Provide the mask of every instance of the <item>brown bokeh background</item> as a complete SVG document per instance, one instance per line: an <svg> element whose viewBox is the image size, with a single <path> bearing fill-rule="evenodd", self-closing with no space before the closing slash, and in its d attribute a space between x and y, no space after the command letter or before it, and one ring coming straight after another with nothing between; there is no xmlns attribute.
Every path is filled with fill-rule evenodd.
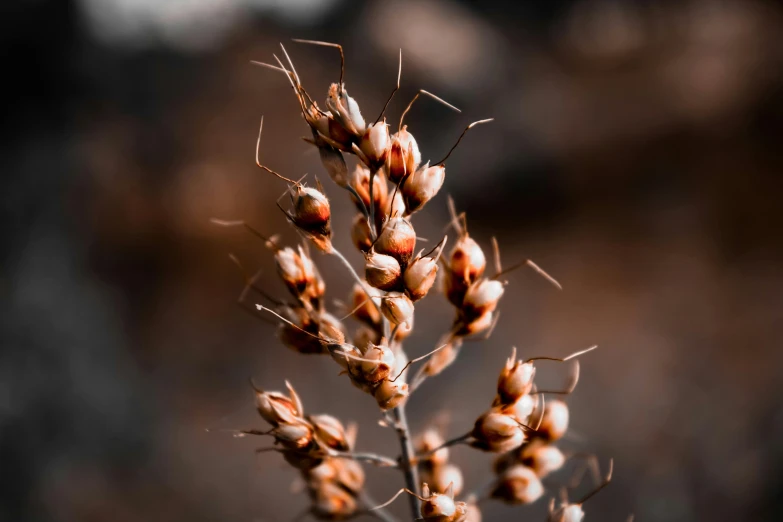
<svg viewBox="0 0 783 522"><path fill-rule="evenodd" d="M448 409L450 434L462 433L491 401L497 373L514 344L525 355L563 355L595 343L601 348L583 359L581 384L570 399L573 432L563 446L615 459L615 483L586 506L588 520L621 521L634 512L639 521L778 520L783 492L783 417L780 378L783 319L783 154L783 8L760 0L653 2L595 0L479 3L450 0L349 2L44 0L0 7L7 72L2 147L4 237L0 369L0 520L115 521L289 520L305 506L305 495L290 492L295 475L276 454L253 455L259 441L235 438L221 429L258 427L247 378L275 390L288 377L300 391L307 409L361 422L359 448L397 453L395 437L375 423L380 418L371 398L355 390L328 359L293 354L276 343L274 328L234 305L242 280L226 256L232 251L251 269L263 268L262 285L281 296L269 251L241 231L215 228L208 218L243 218L291 242L297 238L273 203L285 186L252 165L258 118L264 114L263 161L289 175L322 174L317 154L298 138L307 131L283 75L248 65L251 59L270 60L279 42L295 37L340 41L346 48L348 89L369 116L379 111L394 84L398 48L403 52L403 86L388 114L393 122L418 88L428 89L464 109L461 115L422 99L406 120L427 158L439 159L467 122L492 116L496 122L472 130L449 162L445 189L469 215L471 233L486 249L497 234L506 265L529 256L558 278L566 290L558 292L527 270L510 275L499 326L490 341L468 345L456 365L418 390L408 408L414 430ZM320 98L339 70L336 52L292 44L287 46L309 90ZM406 346L412 355L430 351L449 324L451 311L441 295L431 295L417 307L416 332ZM333 203L337 245L358 264L346 231L352 217L344 193L325 183ZM468 489L481 486L489 476L489 457L458 447L451 454L466 473ZM414 219L420 235L437 239L448 219L443 195ZM486 504L485 520L544 520L545 501L525 509ZM344 299L351 279L334 259L318 256L332 299ZM367 469L373 496L383 500L401 485L392 471ZM541 379L554 385L562 381L564 369L542 362Z"/></svg>

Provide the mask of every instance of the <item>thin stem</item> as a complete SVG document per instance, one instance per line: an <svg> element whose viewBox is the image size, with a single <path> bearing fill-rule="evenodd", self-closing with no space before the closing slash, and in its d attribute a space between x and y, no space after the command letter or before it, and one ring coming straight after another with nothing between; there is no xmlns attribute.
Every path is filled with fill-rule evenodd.
<svg viewBox="0 0 783 522"><path fill-rule="evenodd" d="M371 463L381 467L399 468L399 464L397 460L384 456L368 452L351 452L329 451L328 455L332 457L347 459Z"/></svg>
<svg viewBox="0 0 783 522"><path fill-rule="evenodd" d="M374 189L374 180L378 170L377 169L371 171L369 182L370 205L369 212L369 221L371 232L374 232L373 237L376 238L377 236L377 229L375 219L375 200L373 191Z"/></svg>
<svg viewBox="0 0 783 522"><path fill-rule="evenodd" d="M407 422L404 403L393 410L392 414L394 418L402 452L400 466L404 475L406 487L410 490L420 494L418 473L418 468L413 460L414 452L411 438ZM419 507L419 503L416 497L410 495L409 500L412 515L414 519L418 519L420 514Z"/></svg>
<svg viewBox="0 0 783 522"><path fill-rule="evenodd" d="M392 516L389 512L382 508L374 508L378 504L364 489L360 494L360 500L367 510L367 513L384 522L397 522L397 519Z"/></svg>
<svg viewBox="0 0 783 522"><path fill-rule="evenodd" d="M368 290L366 282L358 275L348 260L344 256L340 251L333 247L331 253L337 257L348 269L351 274L359 285L364 289L365 293L369 296L371 301L378 311L381 314L380 306L378 302L372 297L370 291Z"/></svg>

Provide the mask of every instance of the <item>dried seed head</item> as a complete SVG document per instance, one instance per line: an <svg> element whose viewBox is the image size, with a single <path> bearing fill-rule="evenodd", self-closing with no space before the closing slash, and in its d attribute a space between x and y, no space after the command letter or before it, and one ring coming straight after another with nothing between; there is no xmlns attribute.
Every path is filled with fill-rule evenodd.
<svg viewBox="0 0 783 522"><path fill-rule="evenodd" d="M313 313L302 307L280 307L279 313L293 324L281 323L278 334L281 341L286 347L303 354L322 354L327 352L326 345L328 341L339 343L344 342L344 327L338 319L326 312Z"/></svg>
<svg viewBox="0 0 783 522"><path fill-rule="evenodd" d="M420 162L421 158L417 143L411 134L407 130L407 125L399 132L392 136L390 150L387 161L387 171L389 175L389 179L396 184L401 182L406 176L414 173Z"/></svg>
<svg viewBox="0 0 783 522"><path fill-rule="evenodd" d="M469 317L465 317L458 319L458 323L456 331L457 336L465 337L478 334L483 333L490 329L494 323L495 317L492 311L488 311L479 317L474 319Z"/></svg>
<svg viewBox="0 0 783 522"><path fill-rule="evenodd" d="M462 345L462 341L459 337L455 337L447 341L448 345L431 356L428 359L422 370L422 374L431 377L439 374L455 361ZM445 343L441 342L439 345Z"/></svg>
<svg viewBox="0 0 783 522"><path fill-rule="evenodd" d="M414 311L414 306L412 301L405 294L398 292L391 292L382 299L381 310L385 317L394 325L401 324L407 322L412 318Z"/></svg>
<svg viewBox="0 0 783 522"><path fill-rule="evenodd" d="M445 441L440 432L434 428L429 428L422 433L418 438L416 442L416 447L417 453L427 453L428 455L420 460L421 464L433 467L445 465L448 461L449 457L449 449L446 447L441 447ZM433 453L429 453L437 448L441 448Z"/></svg>
<svg viewBox="0 0 783 522"><path fill-rule="evenodd" d="M351 237L354 245L360 252L369 252L372 246L372 237L370 227L367 220L363 214L359 213L355 217L352 224L351 233Z"/></svg>
<svg viewBox="0 0 783 522"><path fill-rule="evenodd" d="M499 478L497 483L491 494L493 498L499 499L511 504L529 504L534 502L540 498L544 493L544 488L542 482L533 470L523 465L515 465L503 472Z"/></svg>
<svg viewBox="0 0 783 522"><path fill-rule="evenodd" d="M337 484L330 482L325 482L318 488L312 492L312 514L318 518L328 520L341 520L353 517L358 509L358 503L355 497Z"/></svg>
<svg viewBox="0 0 783 522"><path fill-rule="evenodd" d="M311 127L315 136L323 136L328 138L330 136L329 131L329 120L332 119L332 114L328 111L320 111L317 106L318 105L312 104L306 112L305 115L307 122Z"/></svg>
<svg viewBox="0 0 783 522"><path fill-rule="evenodd" d="M499 377L497 387L497 392L498 396L496 401L498 405L511 405L516 404L519 399L530 393L533 385L533 379L535 375L535 366L530 362L525 362L516 359L516 349L514 349L512 355L507 361L505 366Z"/></svg>
<svg viewBox="0 0 783 522"><path fill-rule="evenodd" d="M359 148L372 166L380 166L385 163L389 152L391 142L388 127L384 119L383 121L369 125L359 141Z"/></svg>
<svg viewBox="0 0 783 522"><path fill-rule="evenodd" d="M406 291L413 302L424 297L429 292L435 281L438 270L437 262L433 259L429 257L415 259L406 269L404 275L404 280Z"/></svg>
<svg viewBox="0 0 783 522"><path fill-rule="evenodd" d="M538 477L542 479L551 473L562 468L565 462L565 457L560 449L553 445L540 440L533 440L521 447L519 455L521 463L532 469Z"/></svg>
<svg viewBox="0 0 783 522"><path fill-rule="evenodd" d="M297 185L294 200L294 211L289 216L297 227L309 235L318 248L327 252L331 250L331 216L329 202L325 195L315 188Z"/></svg>
<svg viewBox="0 0 783 522"><path fill-rule="evenodd" d="M584 518L584 512L581 504L567 504L550 513L547 522L581 522Z"/></svg>
<svg viewBox="0 0 783 522"><path fill-rule="evenodd" d="M289 449L287 450L282 450L281 452L286 462L293 467L305 471L310 470L319 466L324 462L324 458L311 452L305 452L298 450Z"/></svg>
<svg viewBox="0 0 783 522"><path fill-rule="evenodd" d="M453 464L446 464L441 466L437 466L428 471L423 474L424 479L429 483L434 491L442 493L452 484L454 495L459 495L462 491L464 484L463 474L459 468Z"/></svg>
<svg viewBox="0 0 783 522"><path fill-rule="evenodd" d="M383 254L390 255L395 258L403 265L407 264L410 260L413 254L416 243L416 233L411 223L407 219L399 217L391 217L384 226L374 245L376 251Z"/></svg>
<svg viewBox="0 0 783 522"><path fill-rule="evenodd" d="M381 316L377 307L371 301L370 296L367 292L369 291L372 297L380 297L380 292L372 287L366 289L357 283L352 290L351 301L354 312L354 316L360 321L373 327L380 325L381 321Z"/></svg>
<svg viewBox="0 0 783 522"><path fill-rule="evenodd" d="M563 437L568 429L569 421L569 412L567 404L560 400L552 400L546 402L540 427L536 432L536 436L548 441L556 441Z"/></svg>
<svg viewBox="0 0 783 522"><path fill-rule="evenodd" d="M349 363L351 374L363 382L375 384L389 377L391 371L395 366L395 354L389 347L380 345L372 345L364 354L361 361L356 360Z"/></svg>
<svg viewBox="0 0 783 522"><path fill-rule="evenodd" d="M256 403L257 409L262 418L272 425L276 427L282 424L291 424L296 422L301 418L302 412L302 407L301 402L292 387L288 383L290 396L286 397L283 393L275 391L268 392L259 390L256 390Z"/></svg>
<svg viewBox="0 0 783 522"><path fill-rule="evenodd" d="M295 251L291 246L278 250L275 254L275 258L278 274L294 297L310 302L316 302L322 298L325 291L325 285L312 260L304 249L300 245Z"/></svg>
<svg viewBox="0 0 783 522"><path fill-rule="evenodd" d="M374 391L374 397L382 410L392 409L398 407L408 397L409 393L408 385L401 378L393 382L384 379Z"/></svg>
<svg viewBox="0 0 783 522"><path fill-rule="evenodd" d="M403 197L399 190L395 190L393 193L393 197L388 199L388 202L385 209L385 215L393 217L401 216L405 215L406 209Z"/></svg>
<svg viewBox="0 0 783 522"><path fill-rule="evenodd" d="M372 286L381 290L387 291L396 289L400 285L402 272L399 262L392 256L377 253L372 251L366 255L365 276L368 283Z"/></svg>
<svg viewBox="0 0 783 522"><path fill-rule="evenodd" d="M314 431L311 425L302 419L297 419L290 423L282 423L276 427L273 433L276 442L291 450L304 450L308 448L313 444L314 438Z"/></svg>
<svg viewBox="0 0 783 522"><path fill-rule="evenodd" d="M321 161L330 178L339 186L345 188L348 183L348 172L346 163L341 152L332 146L325 143L319 143L318 148Z"/></svg>
<svg viewBox="0 0 783 522"><path fill-rule="evenodd" d="M362 203L355 201L358 210L369 209L371 204L370 195L370 182L371 172L367 167L361 164L357 164L350 177L349 184L360 198ZM388 187L382 169L376 173L373 183L373 200L375 207L379 212L384 210L387 204L388 196Z"/></svg>
<svg viewBox="0 0 783 522"><path fill-rule="evenodd" d="M312 415L308 417L314 429L318 440L329 448L340 451L348 451L350 448L346 438L345 430L341 422L336 418L330 415L323 414L319 415Z"/></svg>
<svg viewBox="0 0 783 522"><path fill-rule="evenodd" d="M365 481L365 475L362 467L357 461L346 459L337 458L332 460L332 465L336 470L336 475L335 480L344 488L357 495L363 488Z"/></svg>
<svg viewBox="0 0 783 522"><path fill-rule="evenodd" d="M504 292L504 285L499 281L486 279L482 279L471 285L465 295L462 305L461 312L466 321L481 317L488 312L493 312L496 308L498 303Z"/></svg>
<svg viewBox="0 0 783 522"><path fill-rule="evenodd" d="M365 131L365 123L358 106L355 100L349 96L346 89L342 85L332 84L329 89L326 105L334 117L334 120L350 134L357 138L363 135Z"/></svg>
<svg viewBox="0 0 783 522"><path fill-rule="evenodd" d="M441 165L431 166L427 164L412 174L401 187L401 192L405 202L407 214L411 214L423 208L425 204L437 194L444 183L445 177L445 167Z"/></svg>
<svg viewBox="0 0 783 522"><path fill-rule="evenodd" d="M414 324L414 316L411 316L405 323L399 324L396 330L393 340L399 342L403 341L406 338L413 332Z"/></svg>
<svg viewBox="0 0 783 522"><path fill-rule="evenodd" d="M486 257L477 242L467 235L462 235L457 242L451 251L448 261L449 269L453 276L467 283L472 283L482 276L486 267Z"/></svg>
<svg viewBox="0 0 783 522"><path fill-rule="evenodd" d="M526 435L514 418L508 415L494 410L491 410L478 418L474 426L472 435L475 440L473 446L483 450L498 453L506 452L519 447L526 441Z"/></svg>
<svg viewBox="0 0 783 522"><path fill-rule="evenodd" d="M451 520L457 512L457 507L453 497L445 494L433 493L429 496L423 492L423 496L427 499L422 502L420 510L422 517L426 520L433 520L442 521ZM425 485L428 492L430 487Z"/></svg>
<svg viewBox="0 0 783 522"><path fill-rule="evenodd" d="M353 338L353 344L363 355L371 346L380 342L380 334L372 328L365 326L361 326L355 331Z"/></svg>
<svg viewBox="0 0 783 522"><path fill-rule="evenodd" d="M334 343L336 344L328 344L327 347L329 353L334 361L338 363L344 370L349 370L355 362L355 360L350 357L362 357L363 354L358 351L355 347L346 343L340 344Z"/></svg>
<svg viewBox="0 0 783 522"><path fill-rule="evenodd" d="M537 396L527 395L522 395L514 404L507 408L504 408L504 412L511 415L519 422L525 424L529 424L529 420L537 404Z"/></svg>

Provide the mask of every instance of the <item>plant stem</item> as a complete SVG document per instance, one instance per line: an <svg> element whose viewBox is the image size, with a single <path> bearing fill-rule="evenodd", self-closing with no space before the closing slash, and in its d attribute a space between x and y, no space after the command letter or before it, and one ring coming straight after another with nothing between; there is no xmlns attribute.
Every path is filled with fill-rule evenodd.
<svg viewBox="0 0 783 522"><path fill-rule="evenodd" d="M401 454L400 468L403 472L405 480L406 487L410 490L420 494L420 489L417 466L413 461L414 453L404 405L403 404L392 411L393 416L396 422L396 428L400 443L402 455ZM412 515L414 520L420 518L419 500L412 496L408 496Z"/></svg>

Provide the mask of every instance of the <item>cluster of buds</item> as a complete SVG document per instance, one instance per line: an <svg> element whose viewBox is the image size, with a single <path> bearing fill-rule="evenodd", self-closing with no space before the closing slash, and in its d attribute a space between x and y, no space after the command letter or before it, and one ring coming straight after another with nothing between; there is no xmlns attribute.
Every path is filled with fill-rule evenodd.
<svg viewBox="0 0 783 522"><path fill-rule="evenodd" d="M462 491L464 482L462 473L459 467L449 462L449 448L444 446L445 441L439 430L430 427L420 435L415 446L417 453L425 455L417 461L421 479L430 485L435 492L444 493L451 485L454 495L458 496Z"/></svg>
<svg viewBox="0 0 783 522"><path fill-rule="evenodd" d="M474 516L469 511L467 503L462 501L455 501L454 485L448 485L443 493L439 493L430 490L429 486L426 482L422 484L422 494L420 495L406 488L402 489L387 502L372 509L381 509L394 501L401 493L407 493L421 500L420 509L421 518L415 519L427 522L480 522L481 518L480 515Z"/></svg>
<svg viewBox="0 0 783 522"><path fill-rule="evenodd" d="M613 469L613 460L609 461L609 470L601 483L578 501L574 502L569 502L566 497L561 501L560 505L556 507L554 498L550 501L548 513L547 522L582 522L585 516L583 508L584 503L595 495L611 482ZM628 522L632 522L634 518L632 514L628 519Z"/></svg>
<svg viewBox="0 0 783 522"><path fill-rule="evenodd" d="M255 390L257 409L262 418L272 425L272 429L262 434L274 436L276 450L282 453L286 461L301 472L312 502L311 513L318 518L325 520L341 520L356 515L359 505L358 497L364 485L364 471L357 461L339 457L341 453L350 452L355 442L356 430L354 425L346 429L338 419L329 415L304 415L301 400L291 385L286 381L289 395L274 391Z"/></svg>

